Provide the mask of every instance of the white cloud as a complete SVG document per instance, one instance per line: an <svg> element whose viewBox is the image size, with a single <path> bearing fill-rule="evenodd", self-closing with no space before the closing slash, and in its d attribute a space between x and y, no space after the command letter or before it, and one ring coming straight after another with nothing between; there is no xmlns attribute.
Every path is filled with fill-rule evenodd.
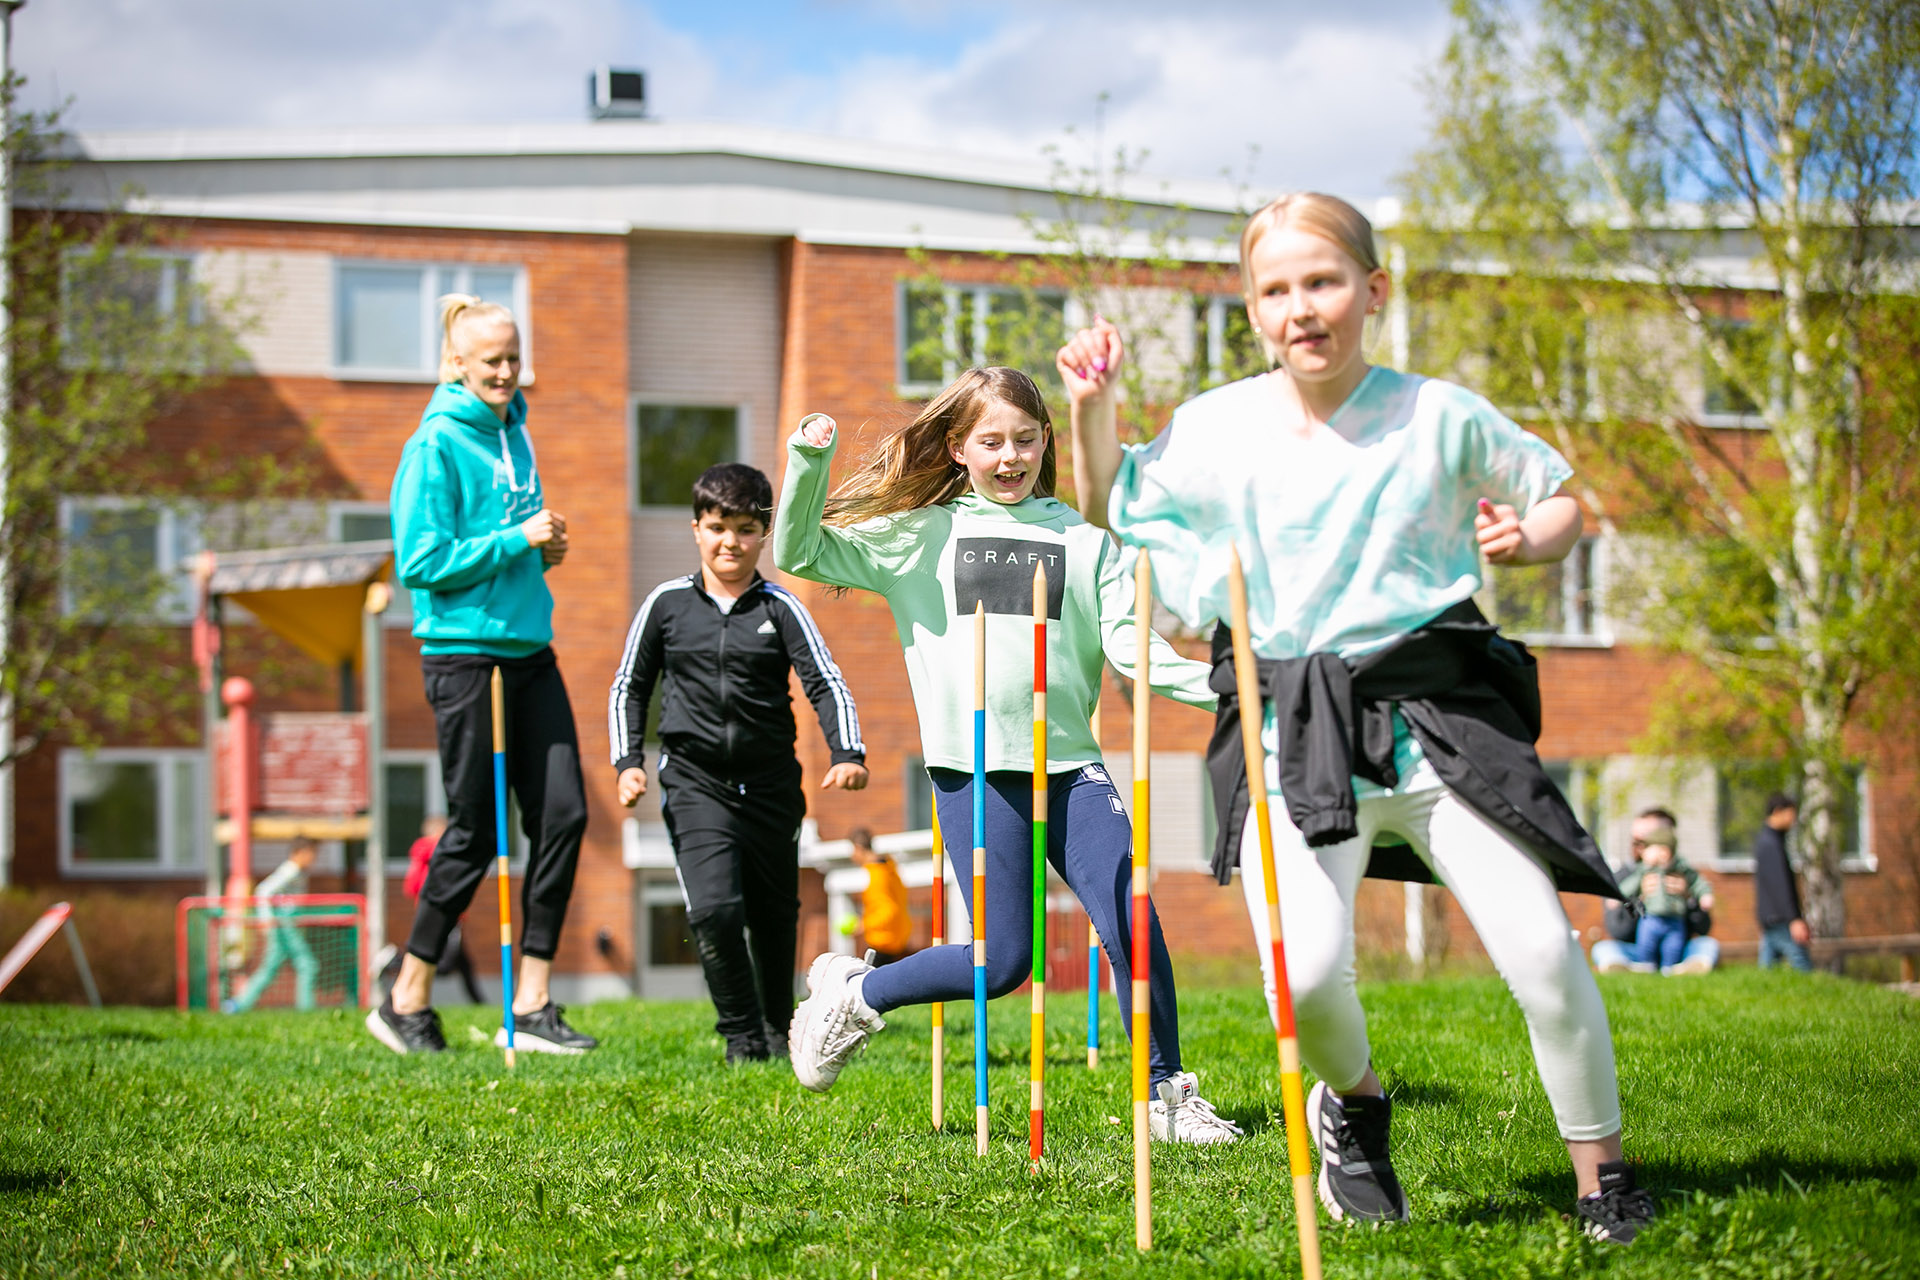
<svg viewBox="0 0 1920 1280"><path fill-rule="evenodd" d="M1158 0L1067 0L994 9L994 0L975 0L979 33L938 56L861 53L859 22L898 22L890 0L840 0L817 7L817 44L773 51L751 40L703 43L633 0L335 0L325 6L240 0L68 0L27 6L16 19L16 60L30 78L29 106L73 98L71 123L83 128L543 121L581 119L586 71L600 62L644 66L657 115L729 120L1029 158L1073 126L1086 157L1102 93L1104 147L1146 148L1149 172L1181 177L1250 176L1253 192L1312 185L1358 196L1381 195L1420 138L1425 116L1417 79L1445 36L1438 4L1369 5L1364 19L1293 0L1193 0L1177 8Z"/></svg>

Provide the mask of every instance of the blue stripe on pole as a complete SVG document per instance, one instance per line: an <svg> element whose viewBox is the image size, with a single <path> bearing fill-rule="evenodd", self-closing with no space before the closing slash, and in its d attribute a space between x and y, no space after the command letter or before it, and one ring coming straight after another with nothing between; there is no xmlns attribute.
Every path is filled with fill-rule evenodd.
<svg viewBox="0 0 1920 1280"><path fill-rule="evenodd" d="M1100 956L1098 947L1090 945L1088 951L1088 977L1087 981L1088 1003L1088 1021L1087 1046L1091 1049L1097 1049L1100 1041L1098 1036Z"/></svg>
<svg viewBox="0 0 1920 1280"><path fill-rule="evenodd" d="M505 752L497 751L493 753L497 857L499 861L500 873L504 877L509 858L509 841ZM501 966L503 989L503 1027L506 1039L506 1048L510 1053L514 1050L513 983L512 944L504 929L501 944Z"/></svg>

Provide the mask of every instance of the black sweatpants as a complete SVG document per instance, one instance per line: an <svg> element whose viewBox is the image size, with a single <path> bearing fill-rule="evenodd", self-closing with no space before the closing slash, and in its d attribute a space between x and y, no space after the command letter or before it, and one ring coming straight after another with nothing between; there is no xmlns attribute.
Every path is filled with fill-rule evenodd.
<svg viewBox="0 0 1920 1280"><path fill-rule="evenodd" d="M733 1045L762 1045L763 1022L784 1036L792 1012L798 913L798 840L805 807L800 765L747 779L725 779L669 753L659 769L663 815L669 830L688 913L688 924L717 1013L716 1030Z"/></svg>
<svg viewBox="0 0 1920 1280"><path fill-rule="evenodd" d="M426 699L434 710L449 822L438 842L416 908L407 950L427 963L438 963L451 932L496 858L490 681L496 665L502 672L505 715L507 780L519 805L530 852L523 879L521 948L524 954L543 960L554 957L572 888L587 815L573 712L553 651L549 648L521 659L479 655L423 655Z"/></svg>

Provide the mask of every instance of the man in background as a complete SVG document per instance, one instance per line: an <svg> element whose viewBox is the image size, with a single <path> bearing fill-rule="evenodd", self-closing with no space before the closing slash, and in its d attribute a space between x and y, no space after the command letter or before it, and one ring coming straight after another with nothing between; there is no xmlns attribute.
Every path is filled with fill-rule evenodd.
<svg viewBox="0 0 1920 1280"><path fill-rule="evenodd" d="M1755 840L1755 909L1761 933L1757 965L1764 970L1781 957L1796 970L1811 971L1812 965L1808 946L1811 931L1803 917L1798 890L1787 848L1787 835L1797 820L1797 803L1790 797L1777 791L1767 798L1765 819Z"/></svg>

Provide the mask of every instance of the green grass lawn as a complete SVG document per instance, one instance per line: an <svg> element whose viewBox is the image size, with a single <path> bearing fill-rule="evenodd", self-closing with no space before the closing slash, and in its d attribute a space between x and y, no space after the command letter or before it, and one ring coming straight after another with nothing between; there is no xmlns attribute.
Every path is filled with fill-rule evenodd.
<svg viewBox="0 0 1920 1280"><path fill-rule="evenodd" d="M1084 1069L1084 997L1063 996L1050 1010L1049 1158L1036 1177L1025 1168L1026 999L1003 1000L992 1011L994 1150L973 1156L968 1005L950 1017L949 1130L929 1131L926 1011L901 1011L827 1098L803 1093L782 1064L724 1070L707 1008L689 1004L608 1004L575 1013L607 1046L581 1061L526 1055L511 1079L490 1046L491 1010L448 1009L449 1055L405 1060L374 1043L352 1013L192 1015L0 1005L0 1275L819 1276L1287 1276L1298 1267L1272 1043L1255 988L1190 991L1182 1003L1185 1054L1211 1100L1250 1132L1229 1149L1155 1149L1156 1250L1144 1259L1133 1250L1128 1069L1115 1006L1106 1000L1106 1060L1096 1075ZM1603 979L1620 1059L1629 1153L1660 1200L1661 1222L1629 1249L1591 1245L1567 1221L1572 1183L1514 1006L1498 982L1480 979L1366 985L1377 1062L1397 1100L1396 1163L1414 1205L1413 1224L1381 1232L1322 1226L1328 1276L1896 1277L1920 1272L1920 1001L1827 977L1734 970L1699 979Z"/></svg>

